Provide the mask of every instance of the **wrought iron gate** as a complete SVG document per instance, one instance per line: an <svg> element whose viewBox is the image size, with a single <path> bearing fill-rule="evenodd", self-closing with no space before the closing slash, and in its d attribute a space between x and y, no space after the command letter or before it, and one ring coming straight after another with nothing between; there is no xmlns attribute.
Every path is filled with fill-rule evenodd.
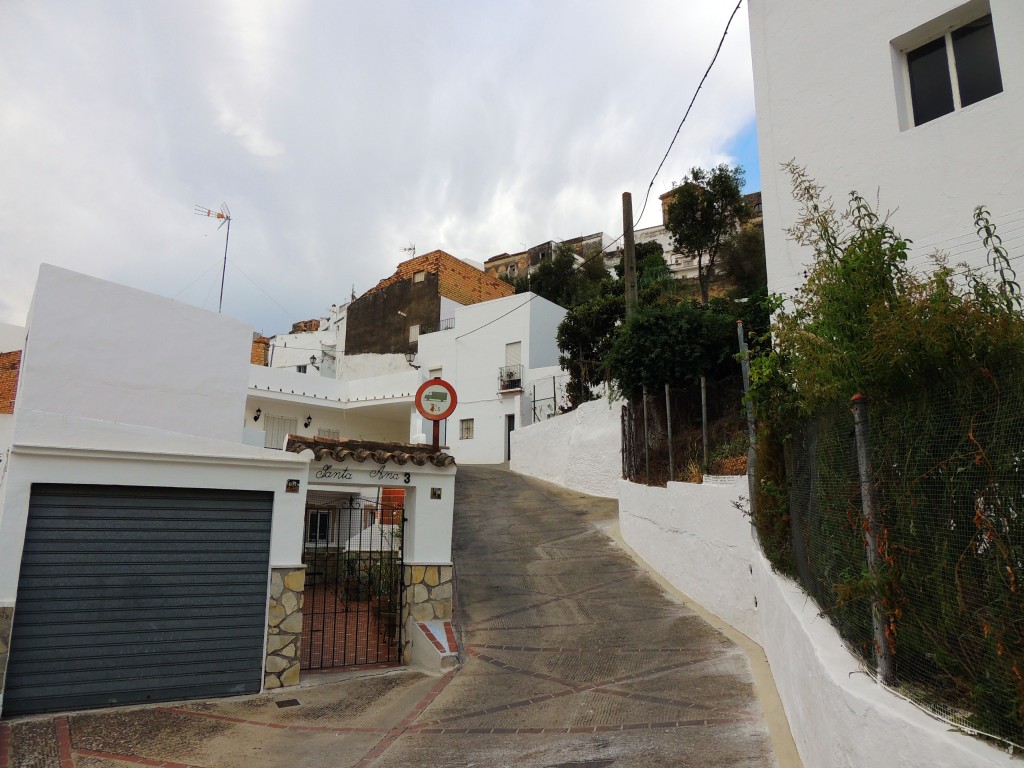
<svg viewBox="0 0 1024 768"><path fill-rule="evenodd" d="M307 498L303 558L306 567L301 654L301 668L310 670L376 663L399 662L402 642L401 611L403 588L403 540L404 502L363 498L346 494L310 490Z"/></svg>

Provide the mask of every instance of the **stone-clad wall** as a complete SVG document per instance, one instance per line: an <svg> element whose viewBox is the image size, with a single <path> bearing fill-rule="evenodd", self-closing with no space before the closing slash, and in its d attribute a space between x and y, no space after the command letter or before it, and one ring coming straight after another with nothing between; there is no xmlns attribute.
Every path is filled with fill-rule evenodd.
<svg viewBox="0 0 1024 768"><path fill-rule="evenodd" d="M451 565L404 565L404 577L405 589L402 610L403 638L402 659L403 663L411 663L410 638L410 622L423 622L435 620L451 620L453 608L453 588L452 583L453 569Z"/></svg>
<svg viewBox="0 0 1024 768"><path fill-rule="evenodd" d="M270 689L298 685L300 680L300 652L305 566L272 569L269 603L264 685L264 689Z"/></svg>

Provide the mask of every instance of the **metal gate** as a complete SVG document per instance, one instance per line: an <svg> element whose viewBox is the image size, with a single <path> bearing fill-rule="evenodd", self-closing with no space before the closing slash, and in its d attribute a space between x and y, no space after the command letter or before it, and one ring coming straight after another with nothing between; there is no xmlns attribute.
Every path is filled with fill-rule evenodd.
<svg viewBox="0 0 1024 768"><path fill-rule="evenodd" d="M395 499L380 495L375 499L334 492L310 490L307 497L303 560L306 566L300 667L307 670L324 669L356 665L399 662L402 642L401 610L403 590L403 547L404 493Z"/></svg>

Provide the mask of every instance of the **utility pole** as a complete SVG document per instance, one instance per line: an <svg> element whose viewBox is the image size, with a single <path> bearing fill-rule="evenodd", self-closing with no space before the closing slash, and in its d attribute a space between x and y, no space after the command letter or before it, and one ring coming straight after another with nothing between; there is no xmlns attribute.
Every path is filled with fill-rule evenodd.
<svg viewBox="0 0 1024 768"><path fill-rule="evenodd" d="M636 312L637 304L637 284L633 219L631 195L628 191L622 194L623 214L624 242L624 256L623 261L624 271L626 315L627 320Z"/></svg>

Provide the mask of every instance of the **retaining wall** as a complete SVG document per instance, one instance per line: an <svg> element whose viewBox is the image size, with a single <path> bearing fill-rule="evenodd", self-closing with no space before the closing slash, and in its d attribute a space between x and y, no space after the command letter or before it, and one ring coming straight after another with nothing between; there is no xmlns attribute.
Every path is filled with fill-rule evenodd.
<svg viewBox="0 0 1024 768"><path fill-rule="evenodd" d="M795 583L774 573L755 542L747 517L732 504L748 491L745 476L696 484L670 483L667 488L651 488L619 480L620 532L626 543L678 589L761 644L767 656L801 758L806 768L860 768L867 766L948 768L1018 766L1019 762L991 746L953 730L878 685L868 677L813 602Z"/></svg>
<svg viewBox="0 0 1024 768"><path fill-rule="evenodd" d="M596 496L615 498L621 474L621 402L603 399L583 404L574 410L514 431L511 435L510 469L514 471Z"/></svg>

